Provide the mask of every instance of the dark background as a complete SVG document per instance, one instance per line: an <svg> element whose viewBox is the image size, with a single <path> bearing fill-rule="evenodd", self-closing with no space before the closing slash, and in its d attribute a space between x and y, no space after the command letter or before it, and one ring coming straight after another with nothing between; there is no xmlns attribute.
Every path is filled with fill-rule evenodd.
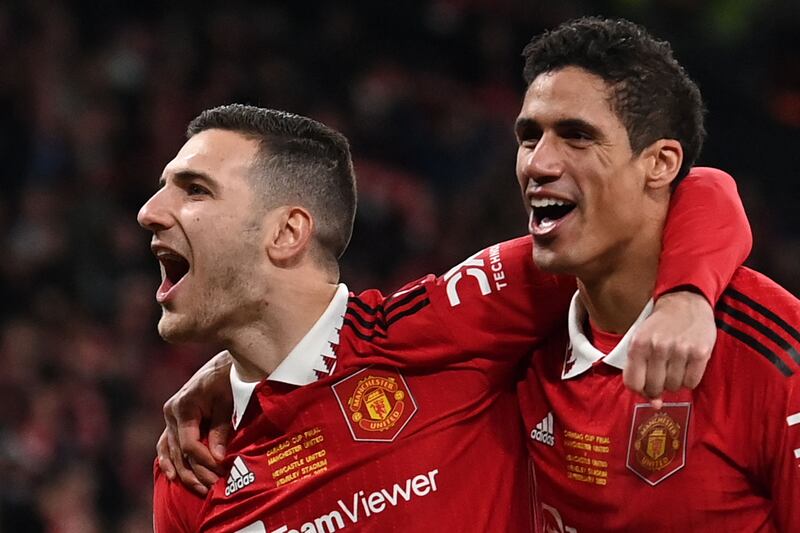
<svg viewBox="0 0 800 533"><path fill-rule="evenodd" d="M220 7L200 7L200 3L131 2L132 7L101 2L7 1L0 4L0 156L2 162L0 208L0 368L0 472L0 531L61 533L136 532L151 530L151 469L162 403L209 354L209 347L170 347L156 336L158 267L148 250L149 236L135 224L136 210L154 190L162 168L183 143L186 123L204 108L234 101L304 113L342 130L352 141L360 183L360 200L355 236L344 260L343 279L354 290L375 286L388 291L427 272L440 272L485 245L525 233L526 223L515 182L512 126L523 93L520 52L533 34L580 14L626 16L673 43L678 58L698 82L707 102L709 139L699 163L724 168L736 177L756 236L750 263L798 295L800 291L799 185L800 117L800 2L784 0L687 0L547 1L476 0L373 2L226 2Z"/></svg>

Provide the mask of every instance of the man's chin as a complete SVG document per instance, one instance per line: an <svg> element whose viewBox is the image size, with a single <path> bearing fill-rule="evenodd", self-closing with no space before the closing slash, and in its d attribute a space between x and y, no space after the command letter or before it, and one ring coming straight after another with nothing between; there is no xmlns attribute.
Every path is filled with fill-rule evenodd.
<svg viewBox="0 0 800 533"><path fill-rule="evenodd" d="M535 265L542 271L557 274L571 274L571 262L564 256L546 247L539 246L535 246L532 254Z"/></svg>
<svg viewBox="0 0 800 533"><path fill-rule="evenodd" d="M176 317L163 316L158 324L158 332L162 339L170 343L182 343L198 341L200 336L196 330L184 321Z"/></svg>

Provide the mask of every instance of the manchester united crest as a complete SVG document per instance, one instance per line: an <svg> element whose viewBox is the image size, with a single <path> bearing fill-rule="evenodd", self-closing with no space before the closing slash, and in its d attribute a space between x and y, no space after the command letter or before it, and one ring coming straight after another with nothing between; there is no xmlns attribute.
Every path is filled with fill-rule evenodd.
<svg viewBox="0 0 800 533"><path fill-rule="evenodd" d="M417 406L403 377L397 370L374 369L370 367L362 370L334 384L332 388L355 441L381 441L392 442L416 412Z"/></svg>
<svg viewBox="0 0 800 533"><path fill-rule="evenodd" d="M660 410L655 410L648 404L636 404L634 411L627 455L627 467L650 485L655 485L685 466L688 427L691 403L665 403Z"/></svg>

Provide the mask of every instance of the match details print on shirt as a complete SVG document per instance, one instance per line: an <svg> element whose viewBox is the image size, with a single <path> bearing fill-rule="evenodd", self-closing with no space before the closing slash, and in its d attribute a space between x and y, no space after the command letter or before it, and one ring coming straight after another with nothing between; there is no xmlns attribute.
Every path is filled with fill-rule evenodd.
<svg viewBox="0 0 800 533"><path fill-rule="evenodd" d="M277 488L281 486L325 472L328 467L327 451L324 446L325 437L320 427L314 427L299 433L295 434L276 445L267 451L267 464L272 470L272 477Z"/></svg>
<svg viewBox="0 0 800 533"><path fill-rule="evenodd" d="M610 451L611 439L607 436L597 435L565 429L563 433L563 439L565 451L566 473L567 478L580 482L602 486L608 484L608 455Z"/></svg>

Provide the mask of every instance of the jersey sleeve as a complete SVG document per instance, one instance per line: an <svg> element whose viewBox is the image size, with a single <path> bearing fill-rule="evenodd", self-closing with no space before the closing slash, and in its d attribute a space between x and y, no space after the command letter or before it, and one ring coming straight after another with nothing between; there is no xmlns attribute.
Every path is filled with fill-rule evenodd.
<svg viewBox="0 0 800 533"><path fill-rule="evenodd" d="M715 304L730 281L737 267L741 265L749 254L752 246L752 237L749 224L733 178L721 170L705 167L694 167L673 193L668 217L665 227L655 297L686 287L693 288L702 294L710 303Z"/></svg>
<svg viewBox="0 0 800 533"><path fill-rule="evenodd" d="M172 482L160 471L157 458L154 467L153 516L153 525L154 533L195 533L200 528L199 518L201 509L204 503L204 498L192 492L178 481Z"/></svg>
<svg viewBox="0 0 800 533"><path fill-rule="evenodd" d="M782 288L771 291L767 287L758 294L771 309L763 309L769 315L766 323L772 332L775 343L764 343L783 364L783 374L777 382L781 385L776 390L764 392L762 411L771 414L764 423L762 463L767 465L765 472L765 483L769 488L774 507L774 520L778 531L800 531L800 508L797 504L800 500L800 354L800 301ZM759 417L757 408L753 418Z"/></svg>
<svg viewBox="0 0 800 533"><path fill-rule="evenodd" d="M797 374L791 378L782 411L778 416L776 421L779 426L772 448L768 453L773 461L769 474L771 495L774 507L774 516L778 531L800 531L800 508L797 504L800 499L800 378Z"/></svg>
<svg viewBox="0 0 800 533"><path fill-rule="evenodd" d="M368 340L370 344L359 351L383 357L385 363L402 366L436 366L476 358L484 358L496 361L518 362L559 325L563 324L570 299L576 288L574 279L544 273L534 266L532 258L532 238L524 237L492 246L473 255L440 276L430 275L406 286L378 303L366 293L352 298L345 319L345 327L354 327L356 335Z"/></svg>

